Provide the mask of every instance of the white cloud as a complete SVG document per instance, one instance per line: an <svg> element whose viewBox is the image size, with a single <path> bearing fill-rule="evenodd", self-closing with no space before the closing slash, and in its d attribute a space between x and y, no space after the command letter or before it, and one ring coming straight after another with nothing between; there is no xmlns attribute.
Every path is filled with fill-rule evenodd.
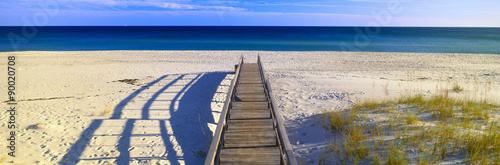
<svg viewBox="0 0 500 165"><path fill-rule="evenodd" d="M76 8L80 9L97 10L102 10L106 8L126 8L130 11L132 7L153 7L166 9L179 10L212 10L235 11L243 11L247 9L230 6L226 6L218 4L213 4L203 5L203 4L186 0L182 1L183 0L55 0L61 7ZM34 0L19 0L13 3L11 2L8 3L18 7L19 8L41 7L36 5L40 1Z"/></svg>
<svg viewBox="0 0 500 165"><path fill-rule="evenodd" d="M218 6L202 5L198 5L194 3L186 3L158 1L158 0L131 1L115 0L106 0L108 5L109 4L113 6L129 6L150 7L158 7L168 9L184 9L191 10L195 9L204 10L227 10L232 11L241 10L245 10L245 9L228 6ZM94 1L96 0L92 0L90 1Z"/></svg>

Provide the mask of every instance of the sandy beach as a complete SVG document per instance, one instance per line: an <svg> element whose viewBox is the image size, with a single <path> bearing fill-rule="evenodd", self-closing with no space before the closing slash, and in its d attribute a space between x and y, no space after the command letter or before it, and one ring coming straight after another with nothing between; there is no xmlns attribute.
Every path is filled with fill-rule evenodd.
<svg viewBox="0 0 500 165"><path fill-rule="evenodd" d="M7 56L15 56L17 103L16 158L8 156L8 140L0 140L0 159L18 164L99 164L127 162L134 164L201 164L208 149L231 81L234 76L234 66L243 54L246 62L255 62L259 54L274 94L274 98L282 115L298 161L307 164L315 164L333 136L319 121L319 114L325 111L336 111L366 100L384 100L414 94L433 96L451 88L455 83L464 88L463 92L449 92L451 97L481 99L500 104L500 56L495 54L449 54L415 53L349 52L289 52L267 51L54 51L39 52L0 52L0 73L7 74ZM0 117L1 124L0 133L2 139L6 139L11 130L7 128L8 115L5 110ZM1 78L2 108L7 109L7 78Z"/></svg>

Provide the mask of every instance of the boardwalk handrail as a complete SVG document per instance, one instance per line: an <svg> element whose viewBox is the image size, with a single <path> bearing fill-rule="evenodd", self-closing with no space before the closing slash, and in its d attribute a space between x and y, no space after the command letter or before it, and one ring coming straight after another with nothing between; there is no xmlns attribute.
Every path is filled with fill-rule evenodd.
<svg viewBox="0 0 500 165"><path fill-rule="evenodd" d="M226 120L227 122L228 112L231 107L231 100L233 99L235 92L235 86L237 83L241 69L240 69L244 61L243 60L243 56L242 56L237 68L235 72L235 75L232 81L228 91L228 95L226 96L226 100L224 104L214 136L211 143L210 148L208 152L205 160L204 165L214 165L216 161L218 161L219 157L218 153L221 148L223 138L222 138L227 125Z"/></svg>
<svg viewBox="0 0 500 165"><path fill-rule="evenodd" d="M264 80L264 90L268 91L266 92L265 92L267 96L269 105L270 107L275 127L277 127L278 142L280 149L280 150L282 157L282 163L290 165L298 165L298 164L294 155L293 149L289 141L288 136L281 117L278 110L275 109L274 101L273 100L271 88L267 79L264 73L264 70L261 63L260 56L258 56L258 60L257 61L260 72L261 72L262 80Z"/></svg>

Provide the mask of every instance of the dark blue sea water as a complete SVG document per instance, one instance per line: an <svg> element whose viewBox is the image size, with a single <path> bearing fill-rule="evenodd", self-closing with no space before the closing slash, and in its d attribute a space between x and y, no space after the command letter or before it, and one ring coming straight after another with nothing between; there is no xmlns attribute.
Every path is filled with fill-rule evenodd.
<svg viewBox="0 0 500 165"><path fill-rule="evenodd" d="M276 51L363 51L386 52L414 52L437 53L473 53L500 54L500 28L447 28L425 27L320 27L218 27L214 26L208 27L137 27L127 27L0 27L0 52L19 51L69 51L92 50L253 50Z"/></svg>

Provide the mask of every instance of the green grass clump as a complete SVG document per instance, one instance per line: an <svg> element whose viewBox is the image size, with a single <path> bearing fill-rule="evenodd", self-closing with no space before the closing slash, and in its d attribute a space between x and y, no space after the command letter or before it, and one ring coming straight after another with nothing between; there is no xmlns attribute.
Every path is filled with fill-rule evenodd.
<svg viewBox="0 0 500 165"><path fill-rule="evenodd" d="M406 156L405 151L403 147L403 145L397 144L392 143L388 148L389 148L387 155L388 156L384 158L387 160L385 164L388 165L401 165L408 164L408 159Z"/></svg>
<svg viewBox="0 0 500 165"><path fill-rule="evenodd" d="M407 116L407 124L409 125L417 123L419 119L418 120L418 116L414 114L411 114Z"/></svg>
<svg viewBox="0 0 500 165"><path fill-rule="evenodd" d="M487 164L489 159L488 155L492 155L496 156L492 160L496 164L500 163L500 125L496 122L491 122L485 130L481 132L477 133L471 133L470 131L463 135L462 134L463 143L465 144L464 148L465 148L469 157L465 161L474 163Z"/></svg>
<svg viewBox="0 0 500 165"><path fill-rule="evenodd" d="M453 88L451 89L457 92L462 92L464 89L457 84L454 84Z"/></svg>
<svg viewBox="0 0 500 165"><path fill-rule="evenodd" d="M329 122L328 124L332 130L336 131L340 131L346 126L352 123L353 123L354 117L353 115L346 115L345 112L326 112L322 114L327 117Z"/></svg>

